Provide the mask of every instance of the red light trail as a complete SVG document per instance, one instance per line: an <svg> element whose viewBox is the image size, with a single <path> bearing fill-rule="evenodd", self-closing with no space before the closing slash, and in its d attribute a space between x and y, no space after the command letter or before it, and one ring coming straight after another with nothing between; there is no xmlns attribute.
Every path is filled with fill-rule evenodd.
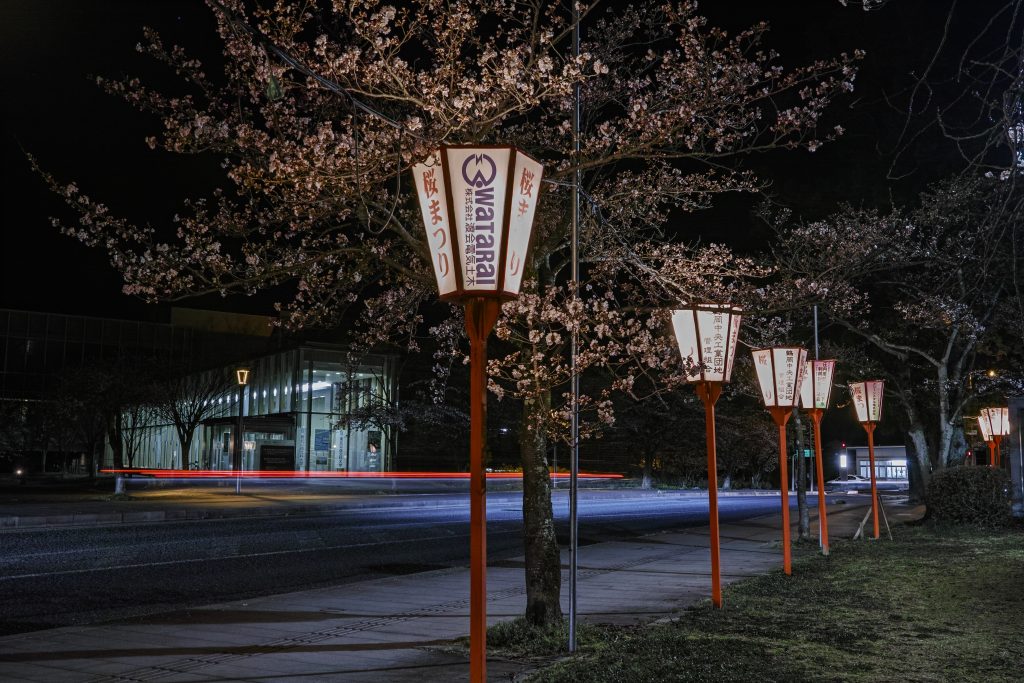
<svg viewBox="0 0 1024 683"><path fill-rule="evenodd" d="M160 478L226 478L261 479L428 479L469 479L471 473L465 472L325 472L258 470L245 470L240 473L232 470L197 470L123 468L119 469L102 469L100 473L111 474L128 474ZM490 479L522 479L522 472L490 472L485 475ZM581 473L578 477L588 479L621 479L624 475L603 473ZM554 473L550 476L556 479L568 479L569 473Z"/></svg>

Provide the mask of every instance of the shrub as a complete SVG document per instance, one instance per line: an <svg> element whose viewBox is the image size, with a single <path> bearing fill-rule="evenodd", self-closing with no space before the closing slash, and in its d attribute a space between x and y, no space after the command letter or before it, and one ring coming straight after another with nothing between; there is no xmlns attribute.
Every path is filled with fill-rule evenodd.
<svg viewBox="0 0 1024 683"><path fill-rule="evenodd" d="M1005 471L981 466L958 466L945 469L935 474L929 483L926 494L926 501L929 518L938 522L989 527L1003 526L1011 522L1010 480Z"/></svg>

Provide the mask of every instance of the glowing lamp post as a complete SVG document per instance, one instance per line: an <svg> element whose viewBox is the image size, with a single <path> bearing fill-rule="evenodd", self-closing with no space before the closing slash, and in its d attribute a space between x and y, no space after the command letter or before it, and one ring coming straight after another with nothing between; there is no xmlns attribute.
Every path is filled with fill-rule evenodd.
<svg viewBox="0 0 1024 683"><path fill-rule="evenodd" d="M716 607L722 607L720 572L720 551L717 497L717 472L714 406L722 391L722 384L730 381L741 318L741 310L735 306L707 304L672 312L672 324L682 357L694 369L687 374L687 381L695 385L696 393L705 405L709 504L712 600Z"/></svg>
<svg viewBox="0 0 1024 683"><path fill-rule="evenodd" d="M884 383L881 379L850 383L849 388L858 419L867 433L868 441L872 501L873 529L875 539L880 538L880 532L873 436L874 430L882 415Z"/></svg>
<svg viewBox="0 0 1024 683"><path fill-rule="evenodd" d="M787 575L792 573L791 562L787 459L785 426L793 409L798 406L802 377L805 369L807 350L800 347L774 347L752 351L754 364L764 403L779 430L780 464L780 485L782 504L782 526L783 536L784 570Z"/></svg>
<svg viewBox="0 0 1024 683"><path fill-rule="evenodd" d="M487 339L496 322L502 302L517 297L527 262L533 222L544 166L518 149L508 146L443 146L424 162L414 165L412 170L427 238L427 245L441 299L464 304L466 328L470 340L471 380L470 498L471 510L470 677L474 683L486 680L486 485L484 466L487 391L486 384Z"/></svg>
<svg viewBox="0 0 1024 683"><path fill-rule="evenodd" d="M1003 437L1009 434L1009 410L1007 406L1002 408L987 408L982 410L979 420L983 435L988 434L985 440L989 443L990 455L990 468L1001 467L1001 442Z"/></svg>
<svg viewBox="0 0 1024 683"><path fill-rule="evenodd" d="M236 369L236 377L239 388L238 415L236 430L236 435L233 441L233 466L235 470L236 486L236 494L240 494L242 459L243 408L245 403L245 397L246 387L250 373L249 369L243 368Z"/></svg>
<svg viewBox="0 0 1024 683"><path fill-rule="evenodd" d="M802 407L806 410L813 424L818 492L818 503L822 551L824 555L829 555L829 543L824 485L820 424L824 412L828 407L836 360L816 360L806 362L800 391Z"/></svg>

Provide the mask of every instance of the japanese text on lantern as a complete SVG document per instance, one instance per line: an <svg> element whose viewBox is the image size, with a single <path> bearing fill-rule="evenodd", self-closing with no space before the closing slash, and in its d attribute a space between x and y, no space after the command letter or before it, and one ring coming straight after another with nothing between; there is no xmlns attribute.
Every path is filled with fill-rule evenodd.
<svg viewBox="0 0 1024 683"><path fill-rule="evenodd" d="M723 333L724 327L724 315L721 313L716 313L713 318L713 347L712 364L713 372L717 374L723 374L725 361L724 350L724 341L725 337Z"/></svg>
<svg viewBox="0 0 1024 683"><path fill-rule="evenodd" d="M527 168L523 168L519 186L520 190L520 199L518 203L518 211L517 215L522 216L530 209L530 203L525 199L528 197L532 198L534 173Z"/></svg>
<svg viewBox="0 0 1024 683"><path fill-rule="evenodd" d="M772 406L776 404L776 397L774 389L774 380L772 362L772 349L754 350L753 355L755 362L755 368L764 401L766 406Z"/></svg>
<svg viewBox="0 0 1024 683"><path fill-rule="evenodd" d="M731 357L735 352L741 319L741 316L737 314L738 309L733 309L733 313L730 317L730 326L728 344L728 350ZM729 381L732 370L732 364L731 361L727 370L727 375L722 379Z"/></svg>
<svg viewBox="0 0 1024 683"><path fill-rule="evenodd" d="M809 397L811 401L811 405L804 407L811 407L821 409L828 409L829 397L835 362L828 359L828 361L815 361L807 365L812 369L811 378L813 386L813 396ZM805 385L808 380L804 378Z"/></svg>
<svg viewBox="0 0 1024 683"><path fill-rule="evenodd" d="M783 385L791 397L795 386L795 355L794 351L787 349L785 353L785 360L783 380Z"/></svg>
<svg viewBox="0 0 1024 683"><path fill-rule="evenodd" d="M528 249L533 219L540 192L540 185L543 169L540 163L520 152L516 155L514 173L509 180L512 191L511 212L508 236L504 290L509 291L518 291L525 267L524 259Z"/></svg>
<svg viewBox="0 0 1024 683"><path fill-rule="evenodd" d="M440 158L436 154L425 162L413 165L413 174L419 200L433 267L441 296L448 294L456 289L453 255L451 242L443 176L441 172Z"/></svg>

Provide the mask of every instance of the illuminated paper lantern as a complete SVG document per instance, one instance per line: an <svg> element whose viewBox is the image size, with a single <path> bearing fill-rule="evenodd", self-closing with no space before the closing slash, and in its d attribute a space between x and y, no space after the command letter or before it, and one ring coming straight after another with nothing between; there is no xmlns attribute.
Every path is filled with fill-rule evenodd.
<svg viewBox="0 0 1024 683"><path fill-rule="evenodd" d="M988 435L986 441L1005 436L1009 434L1009 411L1008 407L982 409L978 424L987 423ZM985 426L982 426L983 435L985 433Z"/></svg>
<svg viewBox="0 0 1024 683"><path fill-rule="evenodd" d="M732 373L739 330L742 317L740 308L732 305L698 304L690 308L672 311L672 324L682 358L695 368L687 375L687 382L729 382Z"/></svg>
<svg viewBox="0 0 1024 683"><path fill-rule="evenodd" d="M542 164L516 148L509 146L443 146L424 162L413 165L412 170L440 298L454 300L476 297L511 298L518 294L526 266L543 172Z"/></svg>
<svg viewBox="0 0 1024 683"><path fill-rule="evenodd" d="M756 374L766 408L785 407L795 407L798 403L806 362L807 350L801 347L774 347L752 351Z"/></svg>
<svg viewBox="0 0 1024 683"><path fill-rule="evenodd" d="M801 395L801 404L804 409L817 409L824 410L828 409L836 361L832 360L816 360L806 362L803 378L800 391Z"/></svg>
<svg viewBox="0 0 1024 683"><path fill-rule="evenodd" d="M850 383L849 388L858 419L861 423L868 422L876 423L880 421L882 416L884 385L884 380L869 380L865 381Z"/></svg>

